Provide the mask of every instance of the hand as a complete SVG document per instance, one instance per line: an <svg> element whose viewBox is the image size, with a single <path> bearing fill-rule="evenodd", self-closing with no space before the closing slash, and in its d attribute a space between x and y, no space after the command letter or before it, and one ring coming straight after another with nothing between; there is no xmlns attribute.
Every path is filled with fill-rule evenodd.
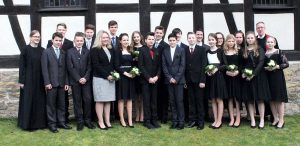
<svg viewBox="0 0 300 146"><path fill-rule="evenodd" d="M171 78L170 81L170 83L175 84L177 83L175 79L173 78Z"/></svg>
<svg viewBox="0 0 300 146"><path fill-rule="evenodd" d="M154 84L155 83L153 78L149 78L148 82L151 84Z"/></svg>
<svg viewBox="0 0 300 146"><path fill-rule="evenodd" d="M246 78L245 74L243 72L242 77L242 78Z"/></svg>
<svg viewBox="0 0 300 146"><path fill-rule="evenodd" d="M24 84L18 83L20 84L18 84L21 89L25 88L24 87Z"/></svg>
<svg viewBox="0 0 300 146"><path fill-rule="evenodd" d="M85 84L87 80L85 78L81 78L79 81L80 84Z"/></svg>
<svg viewBox="0 0 300 146"><path fill-rule="evenodd" d="M265 70L269 71L273 71L273 69L269 67L265 67L264 66Z"/></svg>
<svg viewBox="0 0 300 146"><path fill-rule="evenodd" d="M201 88L205 88L205 83L199 83L199 87Z"/></svg>
<svg viewBox="0 0 300 146"><path fill-rule="evenodd" d="M153 77L154 83L156 83L158 79L158 76L154 76L156 77Z"/></svg>
<svg viewBox="0 0 300 146"><path fill-rule="evenodd" d="M51 90L52 89L52 85L50 84L46 85L45 87L47 90Z"/></svg>
<svg viewBox="0 0 300 146"><path fill-rule="evenodd" d="M65 91L68 91L69 87L68 85L65 85L64 88Z"/></svg>
<svg viewBox="0 0 300 146"><path fill-rule="evenodd" d="M280 69L280 67L281 66L277 65L276 64L275 69Z"/></svg>
<svg viewBox="0 0 300 146"><path fill-rule="evenodd" d="M252 80L254 76L252 75L251 77L247 77L246 80L248 81Z"/></svg>
<svg viewBox="0 0 300 146"><path fill-rule="evenodd" d="M132 74L125 72L123 74L128 77L131 78L133 78Z"/></svg>
<svg viewBox="0 0 300 146"><path fill-rule="evenodd" d="M110 75L106 78L110 81L114 80L112 79L114 78Z"/></svg>
<svg viewBox="0 0 300 146"><path fill-rule="evenodd" d="M226 71L226 75L233 77L234 75L234 73L230 71Z"/></svg>

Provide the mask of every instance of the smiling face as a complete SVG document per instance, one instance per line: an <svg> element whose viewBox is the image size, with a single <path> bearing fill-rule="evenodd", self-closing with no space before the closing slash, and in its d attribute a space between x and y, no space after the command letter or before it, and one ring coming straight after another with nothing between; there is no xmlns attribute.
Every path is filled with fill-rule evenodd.
<svg viewBox="0 0 300 146"><path fill-rule="evenodd" d="M177 41L175 37L170 37L168 40L169 44L171 48L175 48L177 44Z"/></svg>
<svg viewBox="0 0 300 146"><path fill-rule="evenodd" d="M121 43L122 48L127 48L129 45L129 37L125 35L123 36L122 37L120 41L120 45Z"/></svg>
<svg viewBox="0 0 300 146"><path fill-rule="evenodd" d="M203 40L203 32L201 31L196 31L196 36L197 42L202 42Z"/></svg>
<svg viewBox="0 0 300 146"><path fill-rule="evenodd" d="M274 38L272 37L268 37L268 39L266 41L266 45L268 49L273 49L276 44L276 42Z"/></svg>
<svg viewBox="0 0 300 146"><path fill-rule="evenodd" d="M244 40L243 41L243 37L242 33L237 33L235 36L237 44L241 45L242 44Z"/></svg>
<svg viewBox="0 0 300 146"><path fill-rule="evenodd" d="M157 41L161 40L164 35L164 34L163 30L159 29L156 29L154 33L155 33L155 40Z"/></svg>
<svg viewBox="0 0 300 146"><path fill-rule="evenodd" d="M154 44L155 41L154 36L150 35L148 36L147 37L145 40L146 45L150 48L152 48Z"/></svg>
<svg viewBox="0 0 300 146"><path fill-rule="evenodd" d="M53 45L55 48L59 48L61 46L62 42L62 38L55 36L53 40L52 38Z"/></svg>
<svg viewBox="0 0 300 146"><path fill-rule="evenodd" d="M194 34L190 34L186 37L189 37L187 39L190 46L192 46L196 44L196 35Z"/></svg>
<svg viewBox="0 0 300 146"><path fill-rule="evenodd" d="M261 36L265 35L265 24L263 23L258 23L256 26L256 30L259 36Z"/></svg>
<svg viewBox="0 0 300 146"><path fill-rule="evenodd" d="M208 38L208 43L211 48L212 48L216 47L217 41L214 37L210 36Z"/></svg>
<svg viewBox="0 0 300 146"><path fill-rule="evenodd" d="M224 39L222 35L221 34L217 34L217 45L223 45L224 41Z"/></svg>
<svg viewBox="0 0 300 146"><path fill-rule="evenodd" d="M64 38L65 36L65 32L66 34L67 30L64 26L58 25L60 26L57 26L56 32L58 32L62 34Z"/></svg>
<svg viewBox="0 0 300 146"><path fill-rule="evenodd" d="M255 43L255 38L256 38L254 34L251 33L246 36L246 40L248 45L254 45Z"/></svg>
<svg viewBox="0 0 300 146"><path fill-rule="evenodd" d="M76 36L74 40L75 47L78 48L82 48L82 47L84 43L84 37L80 36Z"/></svg>
<svg viewBox="0 0 300 146"><path fill-rule="evenodd" d="M40 40L40 33L36 33L30 37L30 43L37 44L39 44Z"/></svg>
<svg viewBox="0 0 300 146"><path fill-rule="evenodd" d="M138 33L134 33L133 36L133 40L135 43L136 44L140 44L141 38L139 34Z"/></svg>
<svg viewBox="0 0 300 146"><path fill-rule="evenodd" d="M110 41L109 36L107 33L103 33L101 37L101 42L102 46L106 46L105 47L109 44Z"/></svg>
<svg viewBox="0 0 300 146"><path fill-rule="evenodd" d="M116 24L114 25L109 26L109 30L112 36L115 36L118 29L118 25Z"/></svg>

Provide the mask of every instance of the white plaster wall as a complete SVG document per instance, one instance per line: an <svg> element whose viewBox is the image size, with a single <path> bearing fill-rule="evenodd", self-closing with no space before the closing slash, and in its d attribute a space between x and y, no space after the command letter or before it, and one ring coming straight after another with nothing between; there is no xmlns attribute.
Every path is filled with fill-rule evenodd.
<svg viewBox="0 0 300 146"><path fill-rule="evenodd" d="M245 32L245 28L244 17L244 12L233 12L233 16L237 27L237 30L243 30L241 31Z"/></svg>
<svg viewBox="0 0 300 146"><path fill-rule="evenodd" d="M179 28L182 30L183 36L182 34L182 39L181 41L186 44L187 44L187 38L186 36L187 32L192 31L193 31L193 16L192 12L173 12L171 16L169 25L165 35L166 35L165 40L167 43L167 36L171 33L174 28ZM154 31L155 27L159 25L161 21L163 12L152 12L151 15L151 31Z"/></svg>
<svg viewBox="0 0 300 146"><path fill-rule="evenodd" d="M7 15L0 15L0 20L1 24L0 31L2 34L6 34L5 37L3 36L0 37L0 42L1 46L5 46L6 47L1 47L0 55L16 55L20 54L20 52L17 44L15 40L9 20ZM28 38L30 31L30 16L28 15L18 15L17 17L19 21L20 26L25 40L27 44L29 41L29 36Z"/></svg>
<svg viewBox="0 0 300 146"><path fill-rule="evenodd" d="M218 0L203 0L203 3L206 4L213 4L220 3L220 1Z"/></svg>
<svg viewBox="0 0 300 146"><path fill-rule="evenodd" d="M4 5L3 0L0 0L0 5L3 6Z"/></svg>
<svg viewBox="0 0 300 146"><path fill-rule="evenodd" d="M235 4L236 2L236 4L240 3L244 3L244 0L229 0L230 5L231 4Z"/></svg>
<svg viewBox="0 0 300 146"><path fill-rule="evenodd" d="M30 0L13 0L13 4L16 5L30 5Z"/></svg>
<svg viewBox="0 0 300 146"><path fill-rule="evenodd" d="M279 45L280 49L285 50L294 50L294 15L290 13L284 13L280 14L255 14L254 18L255 22L255 24L260 21L264 21L266 26L266 30L267 34L269 34L276 37L276 38L279 43Z"/></svg>
<svg viewBox="0 0 300 146"><path fill-rule="evenodd" d="M67 27L66 38L67 38L72 41L74 37L74 34L79 31L83 32L84 30L84 16L54 16L56 17L50 16L52 17L42 17L41 23L42 45L44 47L46 47L48 40L50 40L52 36L53 33L56 32L56 25L59 23L66 23Z"/></svg>
<svg viewBox="0 0 300 146"><path fill-rule="evenodd" d="M139 0L96 0L97 5L98 4L105 3L111 3L115 4L124 3L139 3Z"/></svg>
<svg viewBox="0 0 300 146"><path fill-rule="evenodd" d="M193 3L193 0L176 0L175 3ZM166 0L150 0L150 3L165 3L168 1Z"/></svg>
<svg viewBox="0 0 300 146"><path fill-rule="evenodd" d="M117 35L119 35L121 33L128 33L129 37L130 37L132 32L134 31L138 31L140 30L139 27L140 27L139 22L139 13L97 13L96 16L96 20L97 32L100 30L104 30L108 31L108 23L110 20L114 20L118 22L118 28Z"/></svg>

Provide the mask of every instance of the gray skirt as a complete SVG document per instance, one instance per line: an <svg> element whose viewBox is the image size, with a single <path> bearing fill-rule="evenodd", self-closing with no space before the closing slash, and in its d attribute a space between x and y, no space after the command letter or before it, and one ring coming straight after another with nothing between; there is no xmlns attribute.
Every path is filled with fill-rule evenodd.
<svg viewBox="0 0 300 146"><path fill-rule="evenodd" d="M94 77L93 78L93 89L94 101L97 102L107 102L114 101L116 100L115 93L115 81L111 82L102 78Z"/></svg>

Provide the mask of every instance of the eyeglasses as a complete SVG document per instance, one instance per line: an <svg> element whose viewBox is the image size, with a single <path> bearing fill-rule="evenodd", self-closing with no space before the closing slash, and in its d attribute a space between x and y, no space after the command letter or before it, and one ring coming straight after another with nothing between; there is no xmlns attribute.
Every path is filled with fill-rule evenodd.
<svg viewBox="0 0 300 146"><path fill-rule="evenodd" d="M40 36L31 36L34 38L40 38Z"/></svg>

